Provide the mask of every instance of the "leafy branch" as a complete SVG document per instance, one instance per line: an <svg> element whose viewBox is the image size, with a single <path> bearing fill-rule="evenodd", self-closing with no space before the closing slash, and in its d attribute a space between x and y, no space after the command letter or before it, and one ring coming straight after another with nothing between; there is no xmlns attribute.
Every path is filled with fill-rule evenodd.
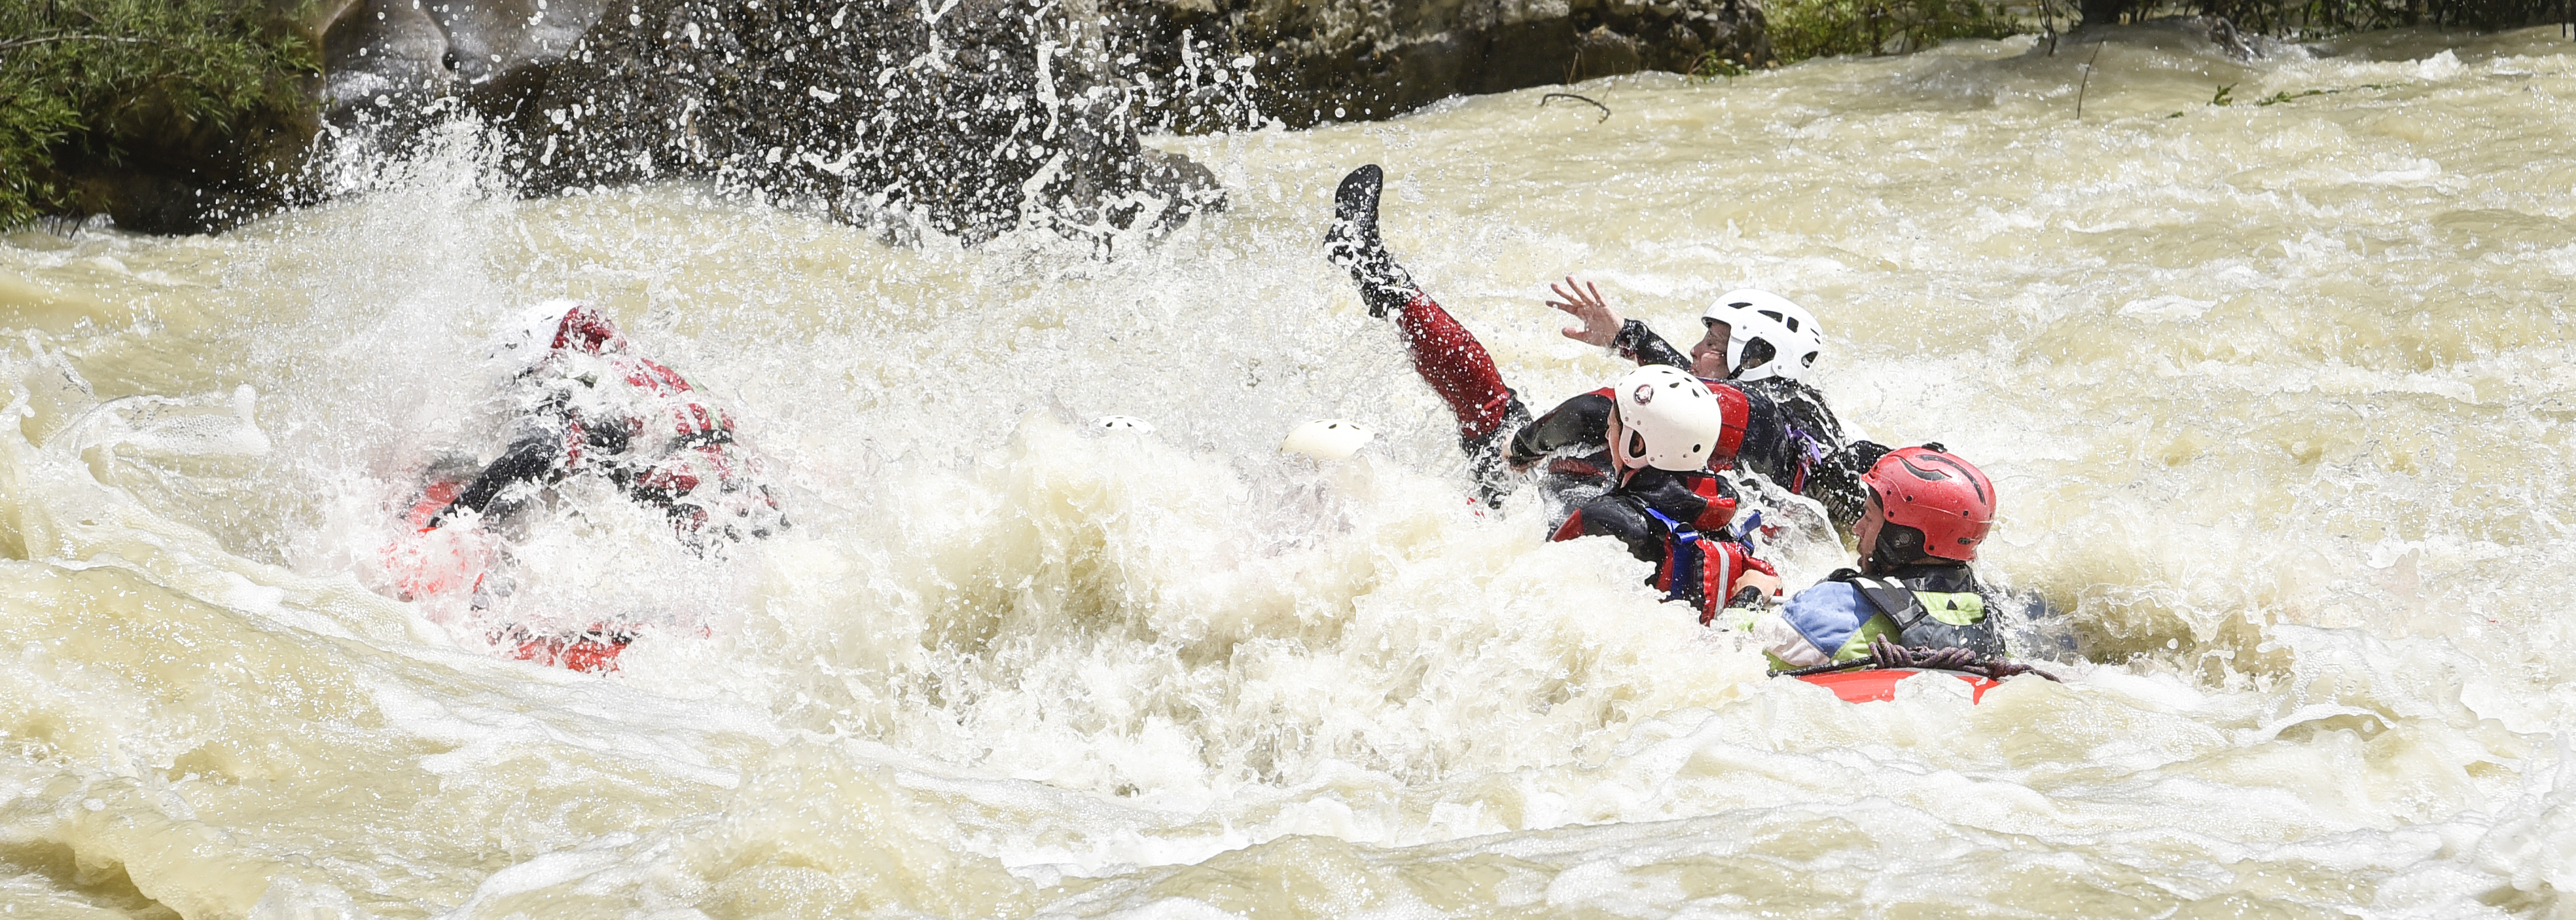
<svg viewBox="0 0 2576 920"><path fill-rule="evenodd" d="M303 78L319 72L318 48L286 21L296 3L249 0L0 0L0 113L0 229L21 225L42 214L77 215L101 206L79 191L83 175L142 154L162 155L231 142L257 126L304 117L313 107Z"/></svg>
<svg viewBox="0 0 2576 920"><path fill-rule="evenodd" d="M1919 50L1956 38L2003 38L2023 31L2023 25L2007 12L2006 3L1980 0L1779 0L1764 6L1772 46L1783 63L1821 56L1903 53Z"/></svg>

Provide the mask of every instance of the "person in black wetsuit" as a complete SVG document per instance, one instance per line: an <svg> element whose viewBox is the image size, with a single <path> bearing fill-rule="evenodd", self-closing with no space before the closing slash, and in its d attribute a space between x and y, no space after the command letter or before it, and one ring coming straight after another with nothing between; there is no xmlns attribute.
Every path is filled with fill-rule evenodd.
<svg viewBox="0 0 2576 920"><path fill-rule="evenodd" d="M2006 593L1980 581L1972 566L1995 518L1998 502L1991 480L1975 466L1937 443L1888 451L1862 476L1865 510L1857 528L1861 549L1857 568L1839 570L1789 600L1781 609L1740 618L1728 625L1747 630L1762 645L1775 672L1871 658L1873 645L1882 642L1928 652L1958 648L1974 659L1997 659L2008 651L1997 615L2015 603Z"/></svg>
<svg viewBox="0 0 2576 920"><path fill-rule="evenodd" d="M1574 316L1582 325L1561 330L1567 337L1610 349L1635 362L1686 368L1703 378L1729 381L1770 401L1781 419L1781 437L1738 455L1738 461L1746 468L1821 504L1837 529L1848 533L1863 513L1867 492L1859 479L1889 448L1869 441L1845 442L1842 427L1821 393L1803 379L1822 352L1821 326L1809 311L1778 295L1748 288L1721 294L1704 314L1705 336L1685 355L1640 321L1620 317L1593 286L1567 278L1548 305Z"/></svg>
<svg viewBox="0 0 2576 920"><path fill-rule="evenodd" d="M1536 473L1552 514L1562 515L1552 540L1599 534L1621 540L1635 557L1657 564L1654 581L1669 597L1693 603L1705 624L1732 602L1777 593L1776 575L1730 527L1738 501L1730 485L1707 469L1712 459L1733 458L1747 441L1766 444L1780 436L1771 403L1730 384L1704 382L1676 368L1643 366L1612 386L1574 397L1537 419L1506 385L1481 342L1417 287L1384 247L1375 220L1383 173L1373 164L1350 173L1336 193L1336 220L1326 235L1327 259L1351 272L1373 317L1394 316L1418 373L1452 409L1480 498L1496 506L1523 475Z"/></svg>

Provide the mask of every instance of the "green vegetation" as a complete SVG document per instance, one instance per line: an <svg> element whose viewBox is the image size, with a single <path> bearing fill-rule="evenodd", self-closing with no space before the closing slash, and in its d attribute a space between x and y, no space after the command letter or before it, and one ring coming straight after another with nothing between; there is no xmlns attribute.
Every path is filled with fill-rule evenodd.
<svg viewBox="0 0 2576 920"><path fill-rule="evenodd" d="M2312 97L2366 90L2382 90L2395 88L2402 84L2362 84L2354 87L2322 89L2310 89L2296 92L2285 90L2253 101L2256 107L2267 107ZM2233 105L2236 101L2232 94L2236 84L2219 85L2208 105L2220 107ZM2178 111L2168 114L2166 118L2181 118L2185 112Z"/></svg>
<svg viewBox="0 0 2576 920"><path fill-rule="evenodd" d="M2418 0L2387 2L2380 0L2204 0L2189 11L2225 17L2246 31L2303 38L2420 24L2426 20L2426 4ZM2143 10L2150 4L2130 4Z"/></svg>
<svg viewBox="0 0 2576 920"><path fill-rule="evenodd" d="M1725 56L1715 49L1703 53L1686 74L1697 81L1704 82L1720 78L1740 76L1750 72L1746 64Z"/></svg>
<svg viewBox="0 0 2576 920"><path fill-rule="evenodd" d="M1819 56L1901 54L1925 48L1955 38L2001 38L2031 30L2006 12L2003 3L1984 3L1977 0L1776 0L1764 6L1773 50L1783 64Z"/></svg>
<svg viewBox="0 0 2576 920"><path fill-rule="evenodd" d="M2284 103L2298 99L2327 94L2334 91L2313 89L2295 93L2286 90L2278 92L2272 96L2257 100L2256 105L2260 107L2266 107L2277 104Z"/></svg>
<svg viewBox="0 0 2576 920"><path fill-rule="evenodd" d="M2165 16L2209 16L2226 20L2234 30L2295 40L2307 40L2373 30L2406 27L2469 28L2491 30L2576 21L2576 0L1991 0L1771 0L1764 5L1772 45L1780 64L1821 56L1903 54L1957 38L1993 38L2070 29L2080 24L2134 23Z"/></svg>
<svg viewBox="0 0 2576 920"><path fill-rule="evenodd" d="M0 0L0 228L22 225L40 214L79 214L98 209L75 182L84 167L114 163L142 153L224 144L259 123L303 118L312 108L301 81L319 70L317 50L262 0Z"/></svg>
<svg viewBox="0 0 2576 920"><path fill-rule="evenodd" d="M2500 29L2567 21L2574 12L2559 0L2203 0L2169 8L2165 4L2132 0L2093 0L2132 20L2161 12L2209 15L2225 18L2244 31L2301 40L2381 29L2422 26Z"/></svg>

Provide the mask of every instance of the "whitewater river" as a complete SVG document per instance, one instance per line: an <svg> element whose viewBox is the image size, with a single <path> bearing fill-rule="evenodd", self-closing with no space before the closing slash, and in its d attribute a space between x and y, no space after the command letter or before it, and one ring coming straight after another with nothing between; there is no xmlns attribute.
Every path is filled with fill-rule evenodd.
<svg viewBox="0 0 2576 920"><path fill-rule="evenodd" d="M2381 35L2247 65L2158 40L2044 55L2027 38L1700 83L1658 74L1578 86L1611 112L1532 91L1456 101L1387 123L1158 140L1217 169L1233 207L1110 260L1048 235L904 249L814 217L662 186L527 202L509 196L466 129L416 160L341 164L346 197L210 239L20 232L0 244L1 378L18 421L0 456L0 916L50 918L1432 917L2576 917L2576 627L2576 364L2564 342L2576 262L2576 48L2546 29L2451 43ZM1676 339L1718 291L1757 284L1813 307L1830 336L1815 378L1851 428L1889 444L1940 440L1994 474L2003 514L1982 569L2063 609L2062 684L2016 678L1973 707L1954 681L1912 681L1896 702L1849 706L1810 685L1765 679L1760 654L1656 598L1612 543L1544 543L1534 494L1477 516L1446 414L1317 246L1335 179L1363 162L1386 164L1389 242L1540 408L1620 372L1617 358L1560 337L1544 283L1573 272ZM736 412L744 444L767 457L794 528L715 559L686 555L657 516L574 482L514 548L520 591L481 613L388 598L382 552L426 466L499 449L490 336L529 303L583 298ZM555 629L631 614L655 622L604 677L516 661L490 640L500 615ZM1296 423L1338 415L1382 433L1353 461L1326 466L1273 449ZM1107 413L1151 420L1147 436L1084 427Z"/></svg>

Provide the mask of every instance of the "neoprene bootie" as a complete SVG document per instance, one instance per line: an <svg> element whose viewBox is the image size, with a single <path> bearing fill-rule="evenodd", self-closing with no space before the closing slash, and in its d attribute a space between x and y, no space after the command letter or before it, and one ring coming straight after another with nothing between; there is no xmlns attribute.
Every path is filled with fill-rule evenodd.
<svg viewBox="0 0 2576 920"><path fill-rule="evenodd" d="M1383 318L1416 296L1418 291L1408 275L1385 248L1378 227L1379 201L1383 185L1383 172L1372 163L1351 171L1341 182L1335 194L1335 219L1324 237L1327 261L1348 271L1361 290L1372 317Z"/></svg>

